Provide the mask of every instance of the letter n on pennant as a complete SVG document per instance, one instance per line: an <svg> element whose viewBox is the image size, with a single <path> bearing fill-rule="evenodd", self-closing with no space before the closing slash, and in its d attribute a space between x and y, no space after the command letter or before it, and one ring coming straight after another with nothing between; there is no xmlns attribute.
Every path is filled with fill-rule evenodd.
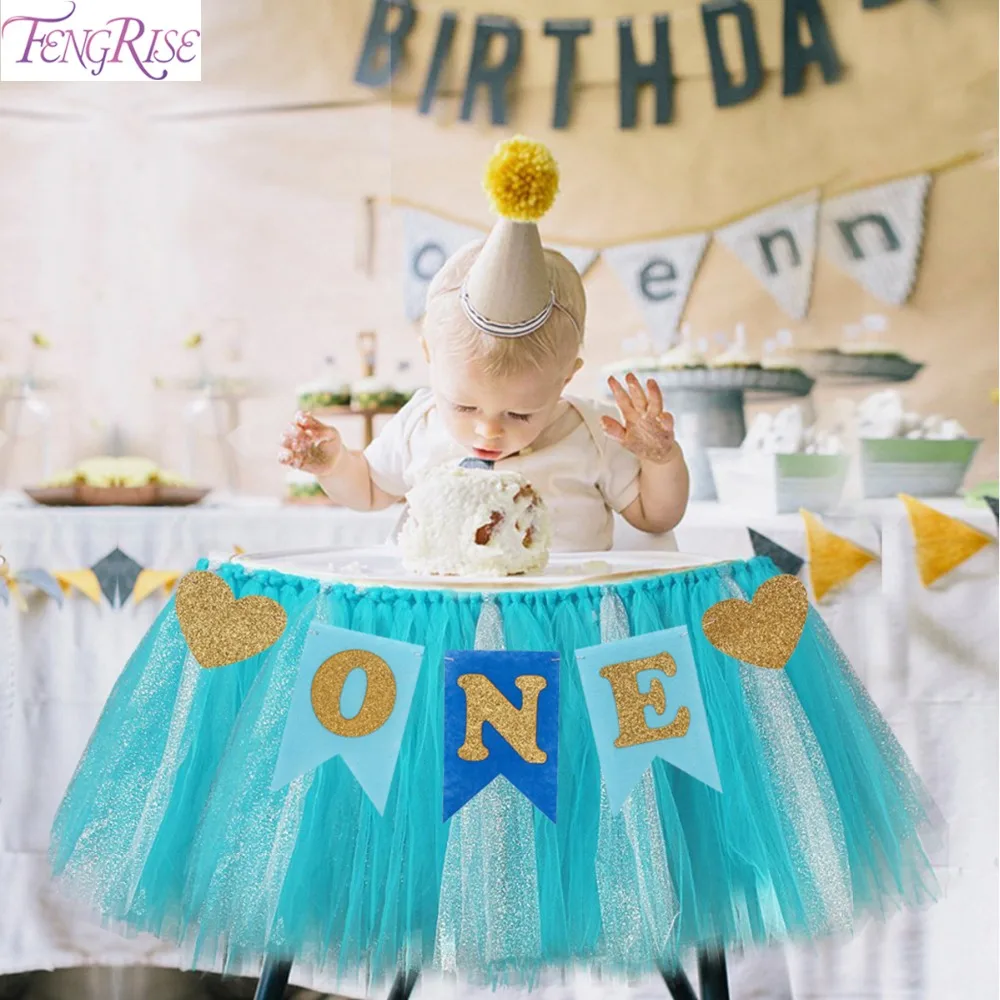
<svg viewBox="0 0 1000 1000"><path fill-rule="evenodd" d="M559 655L551 652L484 651L452 651L445 656L444 726L444 817L445 821L499 775L504 776L552 821L556 820L559 683Z"/></svg>

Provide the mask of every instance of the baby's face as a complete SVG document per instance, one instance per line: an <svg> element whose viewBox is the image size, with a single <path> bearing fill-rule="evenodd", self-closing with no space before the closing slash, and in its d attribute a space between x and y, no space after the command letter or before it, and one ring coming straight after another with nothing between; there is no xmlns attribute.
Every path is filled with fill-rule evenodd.
<svg viewBox="0 0 1000 1000"><path fill-rule="evenodd" d="M567 373L526 372L510 377L486 376L476 363L458 358L431 356L430 380L437 407L449 433L475 457L496 461L514 454L530 446L552 420L563 389L570 378Z"/></svg>

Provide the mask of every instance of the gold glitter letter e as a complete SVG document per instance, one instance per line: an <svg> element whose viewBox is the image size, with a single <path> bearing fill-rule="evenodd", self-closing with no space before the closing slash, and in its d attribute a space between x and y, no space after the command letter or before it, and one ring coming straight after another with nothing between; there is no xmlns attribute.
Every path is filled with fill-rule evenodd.
<svg viewBox="0 0 1000 1000"><path fill-rule="evenodd" d="M662 683L659 678L651 678L648 692L639 691L637 675L644 670L659 670L668 677L676 675L676 663L668 653L662 653L651 657L609 665L600 670L600 675L609 681L616 704L620 733L614 744L619 749L686 735L690 724L690 710L686 707L680 707L673 721L664 727L650 728L646 722L644 712L646 706L652 706L658 715L663 715L666 709L666 701Z"/></svg>

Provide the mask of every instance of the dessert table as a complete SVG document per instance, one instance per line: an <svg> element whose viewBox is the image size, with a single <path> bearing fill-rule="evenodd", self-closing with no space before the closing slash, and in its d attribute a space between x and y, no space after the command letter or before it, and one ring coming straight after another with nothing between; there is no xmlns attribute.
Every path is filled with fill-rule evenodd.
<svg viewBox="0 0 1000 1000"><path fill-rule="evenodd" d="M861 505L826 522L830 529L880 554L880 558L817 606L911 756L948 824L945 836L930 849L945 895L934 907L867 929L852 941L789 949L768 970L768 996L806 998L910 998L989 995L997 980L998 652L996 548L988 546L929 589L922 586L916 570L912 533L903 505L894 500ZM74 593L59 602L32 592L26 612L0 602L0 878L9 904L0 909L0 973L91 964L138 964L187 968L187 958L150 938L123 939L99 926L56 893L49 880L46 854L50 822L101 708L126 659L164 604L162 594L116 608ZM398 508L369 515L322 507L289 507L273 501L221 498L183 509L50 509L0 501L0 552L13 568L88 568L117 547L146 568L184 571L209 552L264 552L378 545L391 533L399 517ZM746 558L753 553L748 527L803 558L807 556L803 523L797 514L748 519L715 504L694 504L675 534L680 551L712 557ZM995 535L994 515L954 500L932 502L938 509ZM629 993L618 987L592 996L666 996L661 984L646 984ZM616 536L616 547L641 548L649 541L626 529ZM292 975L303 985L321 987L304 968ZM591 995L591 990L560 988L550 996ZM428 984L424 995L444 995ZM655 543L672 548L669 537Z"/></svg>

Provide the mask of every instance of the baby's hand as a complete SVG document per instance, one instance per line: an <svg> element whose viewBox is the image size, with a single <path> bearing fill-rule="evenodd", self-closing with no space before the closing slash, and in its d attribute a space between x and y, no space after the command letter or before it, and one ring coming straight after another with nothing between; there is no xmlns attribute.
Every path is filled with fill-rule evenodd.
<svg viewBox="0 0 1000 1000"><path fill-rule="evenodd" d="M343 448L341 436L336 429L321 422L311 414L298 412L292 424L283 433L279 455L279 463L303 470L319 478L330 475Z"/></svg>
<svg viewBox="0 0 1000 1000"><path fill-rule="evenodd" d="M664 412L662 395L657 383L650 378L647 382L647 388L645 393L634 373L626 376L627 391L613 376L607 380L624 419L624 425L607 416L602 417L602 424L606 433L642 460L660 464L669 461L678 451L674 434L674 418L670 413Z"/></svg>

